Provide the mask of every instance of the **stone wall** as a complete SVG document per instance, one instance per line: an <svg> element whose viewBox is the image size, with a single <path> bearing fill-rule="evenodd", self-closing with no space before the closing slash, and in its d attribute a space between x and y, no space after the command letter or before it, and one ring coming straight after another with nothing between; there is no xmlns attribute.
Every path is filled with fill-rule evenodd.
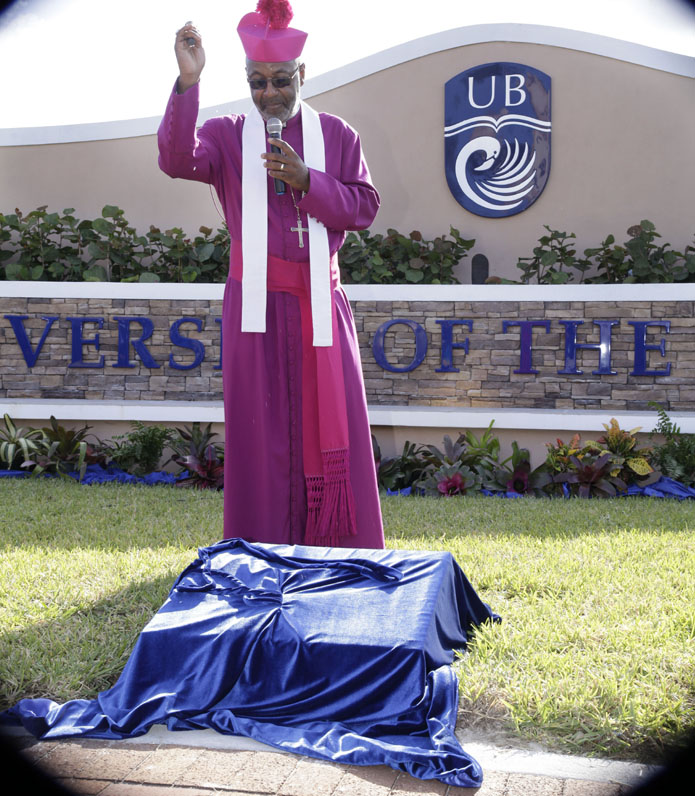
<svg viewBox="0 0 695 796"><path fill-rule="evenodd" d="M219 368L220 346L220 324L214 320L221 317L222 302L210 300L0 298L0 398L34 398L49 399L207 401L222 400L222 376ZM130 346L128 358L133 367L119 367L118 318L143 317L151 318L155 329L145 345L160 368L147 368ZM185 316L203 321L200 333L191 323L182 324L181 333L205 345L205 358L201 364L189 370L176 369L170 365L170 356L178 366L188 367L196 358L190 350L172 345L170 337L171 325ZM52 325L34 367L29 368L7 315L30 316L23 323L34 351L47 325L46 317L58 317ZM84 367L69 367L73 359L72 324L68 318L95 318L103 318L103 327L98 330L96 324L85 324L82 336L85 340L99 334L99 349L90 343L82 348ZM137 339L142 331L139 323L132 323L132 339ZM103 367L95 367L101 356L105 357Z"/></svg>
<svg viewBox="0 0 695 796"><path fill-rule="evenodd" d="M645 410L649 401L657 401L670 410L692 410L695 406L695 325L693 301L491 302L374 302L356 302L355 311L361 344L368 402L378 404L459 407L517 407L568 410L576 409ZM381 325L393 318L411 319L427 331L428 351L421 365L411 372L387 372L374 361L370 343ZM560 320L584 321L576 329L576 344L599 344L598 319L619 321L611 330L611 367L615 375L597 375L592 372L600 367L598 350L577 349L576 365L581 374L559 374L565 367L566 328ZM414 332L405 325L394 325L386 334L384 350L391 365L403 366L411 362L415 354ZM448 319L469 320L471 326L457 326L453 341L461 346L467 338L469 351L453 348L453 365L459 372L436 372L441 366L441 326L436 321ZM550 320L549 333L543 328L533 328L531 364L536 373L515 373L521 366L519 326L510 326L505 332L504 321L516 322L523 320ZM646 369L652 371L670 370L669 375L634 375L636 330L629 321L661 322L670 320L670 332L659 326L646 327ZM665 356L653 348L663 339Z"/></svg>
<svg viewBox="0 0 695 796"><path fill-rule="evenodd" d="M692 411L695 407L695 301L365 301L352 301L360 342L368 403L372 405L557 409L646 410L649 401L657 401L670 411ZM0 298L0 398L183 401L221 401L222 381L219 365L221 300L168 299L42 298ZM383 336L382 354L390 367L406 368L416 355L414 324L426 332L427 354L413 370L394 372L379 365L373 347L376 332L392 319L408 320L412 325L395 324ZM603 334L610 334L610 375L593 373L599 368L599 350L581 348L582 344L598 345L601 327L595 321L614 321L613 326L603 325ZM180 323L179 334L204 346L204 360L193 367L197 352L181 345L171 330L183 318L199 320L200 332L191 320ZM152 360L145 363L132 345L143 333L142 323L125 318L149 318L153 334L143 342ZM557 373L567 369L567 322L584 321L569 328L576 344L576 373ZM524 361L519 322L532 320L549 324L531 329ZM442 329L449 322L451 333L450 362L442 362ZM647 375L639 375L640 345ZM17 337L25 333L24 351ZM101 327L89 318L103 318ZM649 375L670 369L669 375ZM33 368L26 362L36 355ZM634 326L642 322L663 325ZM35 355L46 330L44 343ZM130 342L122 337L129 330Z"/></svg>

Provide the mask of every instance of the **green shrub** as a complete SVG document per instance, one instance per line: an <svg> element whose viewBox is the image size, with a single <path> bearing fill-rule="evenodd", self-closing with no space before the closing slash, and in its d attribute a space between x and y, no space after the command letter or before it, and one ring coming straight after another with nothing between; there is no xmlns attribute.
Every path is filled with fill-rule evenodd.
<svg viewBox="0 0 695 796"><path fill-rule="evenodd" d="M86 438L91 427L86 425L80 429L68 429L58 423L55 417L50 416L50 425L41 429L41 437L37 442L36 449L23 466L31 469L32 475L37 476L47 472L64 477L68 477L68 473L75 472L82 478L90 461L93 448L87 443Z"/></svg>
<svg viewBox="0 0 695 796"><path fill-rule="evenodd" d="M165 446L172 438L174 434L173 430L155 424L146 426L138 420L131 423L132 430L126 434L114 436L113 441L102 448L114 464L133 475L141 477L156 470L162 457Z"/></svg>
<svg viewBox="0 0 695 796"><path fill-rule="evenodd" d="M464 240L457 229L450 227L451 241L444 234L431 241L424 240L420 232L414 231L407 237L390 228L386 236L365 231L349 232L339 254L342 279L345 284L357 283L388 284L408 283L417 284L457 284L458 280L453 273L453 269L467 254L474 244L475 240Z"/></svg>
<svg viewBox="0 0 695 796"><path fill-rule="evenodd" d="M574 233L559 232L544 224L548 234L539 238L539 246L533 248L533 257L520 257L516 266L522 271L521 283L562 284L574 282L575 276L579 274L579 281L594 284L619 283L666 283L695 281L695 247L688 245L683 253L673 249L668 243L657 245L656 239L660 237L651 221L643 219L639 224L631 226L627 231L629 238L622 246L615 244L615 238L611 233L598 247L584 249L584 257L578 257L570 242L577 237ZM585 279L586 272L592 269L595 274ZM509 280L494 280L500 282Z"/></svg>
<svg viewBox="0 0 695 796"><path fill-rule="evenodd" d="M427 467L427 463L423 457L423 447L406 440L400 456L380 459L377 466L378 474L378 485L385 490L398 491L412 487L417 484ZM379 450L377 444L375 450Z"/></svg>
<svg viewBox="0 0 695 796"><path fill-rule="evenodd" d="M17 427L8 414L4 414L4 428L0 428L0 465L3 469L12 470L18 469L25 462L30 461L31 457L39 452L39 443L43 433L37 429L26 429L22 427Z"/></svg>
<svg viewBox="0 0 695 796"><path fill-rule="evenodd" d="M660 470L662 474L691 487L695 486L695 435L682 433L677 425L672 422L662 407L651 401L650 405L658 410L658 421L650 437L658 433L666 439L663 444L655 446L652 455L654 465Z"/></svg>
<svg viewBox="0 0 695 796"><path fill-rule="evenodd" d="M224 484L224 446L211 441L217 434L211 431L211 423L202 429L199 422L194 422L191 427L177 428L169 443L173 453L170 459L180 467L182 472L187 471L188 475L177 481L177 486L204 489L222 489Z"/></svg>
<svg viewBox="0 0 695 796"><path fill-rule="evenodd" d="M163 231L153 226L142 236L127 221L123 210L113 205L106 205L98 219L78 221L73 215L74 210L69 208L60 213L48 213L45 205L25 215L19 210L7 215L0 213L0 279L11 280L154 282L224 282L227 276L230 244L228 231L201 227L199 236L190 239L179 227Z"/></svg>

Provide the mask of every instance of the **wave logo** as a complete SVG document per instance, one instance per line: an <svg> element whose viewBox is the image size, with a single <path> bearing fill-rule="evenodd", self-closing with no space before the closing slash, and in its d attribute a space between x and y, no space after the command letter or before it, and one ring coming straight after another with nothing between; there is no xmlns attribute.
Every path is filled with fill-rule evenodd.
<svg viewBox="0 0 695 796"><path fill-rule="evenodd" d="M495 218L511 216L526 210L541 194L547 182L550 169L550 143L551 123L550 114L551 78L539 70L519 64L506 62L481 65L465 71L448 80L445 87L445 169L448 184L453 195L464 208L477 215Z"/></svg>

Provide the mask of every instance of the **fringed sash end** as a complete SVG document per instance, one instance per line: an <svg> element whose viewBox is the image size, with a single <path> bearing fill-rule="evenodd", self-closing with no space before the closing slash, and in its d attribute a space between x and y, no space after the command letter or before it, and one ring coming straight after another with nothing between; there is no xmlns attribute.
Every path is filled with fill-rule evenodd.
<svg viewBox="0 0 695 796"><path fill-rule="evenodd" d="M322 451L322 460L324 472L322 477L312 476L306 479L308 512L305 542L310 545L331 546L339 546L341 537L356 535L356 528L354 498L350 478L349 449L340 450Z"/></svg>

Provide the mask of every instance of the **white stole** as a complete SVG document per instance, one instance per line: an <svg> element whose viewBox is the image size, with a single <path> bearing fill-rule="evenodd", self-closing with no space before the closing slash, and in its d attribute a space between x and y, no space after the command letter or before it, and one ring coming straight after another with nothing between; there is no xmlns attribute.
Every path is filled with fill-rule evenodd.
<svg viewBox="0 0 695 796"><path fill-rule="evenodd" d="M245 118L242 134L242 249L243 259L241 332L266 332L268 229L268 192L272 184L259 154L266 151L267 134L263 118L254 105ZM329 248L327 230L321 222L308 215L311 301L314 346L332 346L332 304ZM302 101L301 105L304 160L307 166L318 171L325 171L325 146L318 113Z"/></svg>

